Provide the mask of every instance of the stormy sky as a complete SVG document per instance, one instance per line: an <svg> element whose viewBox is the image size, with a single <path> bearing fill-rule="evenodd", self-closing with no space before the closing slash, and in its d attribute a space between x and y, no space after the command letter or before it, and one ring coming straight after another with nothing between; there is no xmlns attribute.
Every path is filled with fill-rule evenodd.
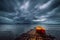
<svg viewBox="0 0 60 40"><path fill-rule="evenodd" d="M52 24L60 24L60 0L42 0L44 1L40 0L0 0L0 23L39 23Z"/></svg>
<svg viewBox="0 0 60 40"><path fill-rule="evenodd" d="M39 23L39 24L37 24L35 25L35 24L33 24L31 25L31 24L27 24L27 25L23 24L22 25L0 25L0 31L10 31L10 32L8 32L9 33L12 32L14 34L20 35L20 33L23 33L23 32L29 31L30 29L32 29L38 25L40 25L46 28L46 30L51 30L51 32L50 31L48 31L50 33L54 35L57 35L57 37L60 37L59 33L60 33L60 25L44 25L44 24L60 24L60 0L0 0L0 23L8 23L8 24L11 23L11 24L15 24L15 23ZM4 35L8 35L6 33L2 33L0 32L0 36L4 34ZM53 32L52 30L57 30ZM40 23L42 23L42 25ZM43 23L45 23L43 24ZM58 30L59 30L59 31ZM5 36L4 36L5 37Z"/></svg>

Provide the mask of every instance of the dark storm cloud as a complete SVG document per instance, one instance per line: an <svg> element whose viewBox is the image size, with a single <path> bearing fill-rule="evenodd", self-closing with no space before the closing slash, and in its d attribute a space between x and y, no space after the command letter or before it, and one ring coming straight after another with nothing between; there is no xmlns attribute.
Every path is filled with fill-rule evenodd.
<svg viewBox="0 0 60 40"><path fill-rule="evenodd" d="M31 22L32 20L34 20L34 19L39 19L41 21L45 20L45 18L44 19L43 18L41 19L41 18L39 18L39 17L43 17L43 16L47 18L50 18L50 16L52 16L53 15L54 17L50 19L53 19L55 16L54 13L58 13L58 12L60 13L58 9L58 12L56 12L55 11L53 12L53 10L55 10L58 7L60 6L60 0L44 0L42 1L42 0L0 0L0 10L1 12L0 12L0 19L2 23L3 21L6 21L6 20L9 21L11 23L11 22L17 22L18 23L19 22L20 23L20 22L23 23L26 22L28 23ZM56 18L58 15L56 15ZM38 16L36 17L36 16ZM2 20L4 20L2 21ZM37 7L36 6L37 6ZM57 10L56 11L57 11ZM38 18L37 18L38 17ZM12 21L11 21L12 20Z"/></svg>
<svg viewBox="0 0 60 40"><path fill-rule="evenodd" d="M17 3L18 1L22 4L24 0L0 0L0 9L1 11L14 12L15 10L14 11L14 6L17 6ZM32 6L31 4L30 9L34 7L36 4L41 3L39 4L43 4L49 1L47 0L42 0L44 1L40 0L31 0ZM50 5L48 9L51 10L49 9L53 9L60 5L60 1L58 0L54 0Z"/></svg>
<svg viewBox="0 0 60 40"><path fill-rule="evenodd" d="M0 0L0 23L11 23L11 24L14 24L14 23L39 23L40 26L40 23L45 23L45 24L60 24L60 0ZM14 34L19 34L20 35L20 33L22 33L31 29L31 28L35 27L37 24L36 25L30 25L30 24L24 25L24 24L21 25L18 25L18 26L17 25L14 25L14 26L13 25L3 25L1 26L0 31L12 31ZM48 29L48 26L46 27ZM50 27L53 27L53 26L50 26ZM51 28L55 30L54 28ZM54 27L56 26L57 27L56 25ZM46 5L46 4L48 4ZM45 4L45 5L44 4ZM37 7L36 6L37 6ZM36 7L36 8L35 7ZM45 27L45 26L44 26ZM58 26L59 27L59 26Z"/></svg>

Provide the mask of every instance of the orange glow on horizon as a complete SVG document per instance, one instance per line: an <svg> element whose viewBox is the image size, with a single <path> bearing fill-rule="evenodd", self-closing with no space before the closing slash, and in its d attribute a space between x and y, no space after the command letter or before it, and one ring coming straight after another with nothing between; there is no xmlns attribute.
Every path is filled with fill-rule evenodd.
<svg viewBox="0 0 60 40"><path fill-rule="evenodd" d="M40 26L36 26L36 30L46 30L44 27Z"/></svg>
<svg viewBox="0 0 60 40"><path fill-rule="evenodd" d="M46 30L44 27L40 26L36 26L36 32L38 33L45 34L45 30Z"/></svg>

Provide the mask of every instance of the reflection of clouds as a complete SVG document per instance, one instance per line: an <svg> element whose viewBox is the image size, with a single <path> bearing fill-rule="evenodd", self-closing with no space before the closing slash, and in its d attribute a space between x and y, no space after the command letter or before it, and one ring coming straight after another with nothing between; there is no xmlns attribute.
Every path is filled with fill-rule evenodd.
<svg viewBox="0 0 60 40"><path fill-rule="evenodd" d="M9 25L5 26L7 25L3 25L0 30L3 31L7 31L15 29L15 27Z"/></svg>

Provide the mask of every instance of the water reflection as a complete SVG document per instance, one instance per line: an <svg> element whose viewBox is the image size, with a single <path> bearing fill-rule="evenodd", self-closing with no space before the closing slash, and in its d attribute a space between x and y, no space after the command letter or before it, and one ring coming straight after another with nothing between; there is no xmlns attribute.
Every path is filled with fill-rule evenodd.
<svg viewBox="0 0 60 40"><path fill-rule="evenodd" d="M59 36L60 32L60 25L52 25L40 24L21 24L17 25L0 25L0 36L1 34L1 30L2 32L7 31L8 33L12 32L13 33L9 35L14 35L14 37L16 37L20 35L22 33L29 31L31 29L32 29L38 25L40 25L46 28L47 35L48 34L52 34L52 35L57 37L57 40L59 39L60 35ZM2 34L3 37L3 34L6 35L8 34L3 33Z"/></svg>
<svg viewBox="0 0 60 40"><path fill-rule="evenodd" d="M40 25L46 28L46 30L60 30L60 25L50 25L38 24L21 24L19 25L0 25L0 31L12 31L14 34L18 34L29 31L31 29L32 29L38 25Z"/></svg>

